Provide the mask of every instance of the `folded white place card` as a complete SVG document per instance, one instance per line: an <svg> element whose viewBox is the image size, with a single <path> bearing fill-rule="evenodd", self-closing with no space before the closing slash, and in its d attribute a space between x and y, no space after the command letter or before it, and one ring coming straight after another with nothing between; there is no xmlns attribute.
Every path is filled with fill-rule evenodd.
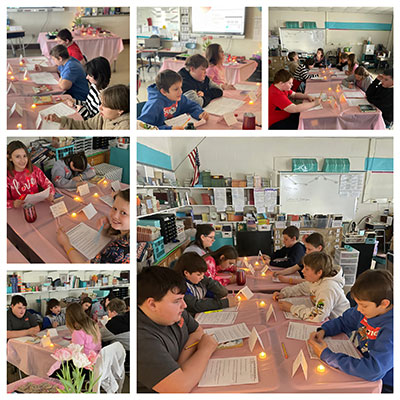
<svg viewBox="0 0 400 400"><path fill-rule="evenodd" d="M82 185L77 186L77 191L78 191L80 196L84 196L90 194L90 191L89 186L86 182L85 184L80 184Z"/></svg>
<svg viewBox="0 0 400 400"><path fill-rule="evenodd" d="M61 201L49 207L52 213L54 218L56 218L65 214L69 212L68 211L64 202L65 201Z"/></svg>
<svg viewBox="0 0 400 400"><path fill-rule="evenodd" d="M57 329L53 328L49 329L47 331L47 336L53 337L57 337L58 335Z"/></svg>
<svg viewBox="0 0 400 400"><path fill-rule="evenodd" d="M238 122L233 112L230 112L223 114L223 118L227 125L230 126L231 126Z"/></svg>
<svg viewBox="0 0 400 400"><path fill-rule="evenodd" d="M304 376L307 381L308 377L308 365L304 355L303 350L300 350L294 362L293 361L292 372L292 378L300 366L301 365L304 375Z"/></svg>
<svg viewBox="0 0 400 400"><path fill-rule="evenodd" d="M272 314L273 316L274 314L274 318L276 322L277 320L277 319L275 311L273 307L273 304L271 303L266 314L266 322L268 322Z"/></svg>
<svg viewBox="0 0 400 400"><path fill-rule="evenodd" d="M263 350L265 351L265 348L261 339L255 327L253 327L249 339L249 347L251 352L252 352L254 348L257 341L258 340Z"/></svg>
<svg viewBox="0 0 400 400"><path fill-rule="evenodd" d="M14 87L13 82L10 82L10 83L7 90L7 94L11 93L10 92L11 89L14 93L17 93L15 86Z"/></svg>
<svg viewBox="0 0 400 400"><path fill-rule="evenodd" d="M89 203L89 204L82 209L82 210L86 216L89 220L93 218L97 213L96 209L95 208L92 203Z"/></svg>
<svg viewBox="0 0 400 400"><path fill-rule="evenodd" d="M111 187L114 192L117 192L121 190L121 188L120 181L115 181L111 182Z"/></svg>
<svg viewBox="0 0 400 400"><path fill-rule="evenodd" d="M253 293L246 285L245 287L240 290L236 295L241 297L241 300L248 300L252 298L254 294Z"/></svg>
<svg viewBox="0 0 400 400"><path fill-rule="evenodd" d="M23 114L23 110L21 106L17 103L14 103L10 110L9 117L11 117L16 111L22 118Z"/></svg>

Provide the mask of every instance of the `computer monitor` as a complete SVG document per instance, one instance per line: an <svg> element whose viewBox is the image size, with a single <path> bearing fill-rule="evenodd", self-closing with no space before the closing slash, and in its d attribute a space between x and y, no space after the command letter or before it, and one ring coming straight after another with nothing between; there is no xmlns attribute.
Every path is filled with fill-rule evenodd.
<svg viewBox="0 0 400 400"><path fill-rule="evenodd" d="M240 257L249 256L257 256L260 250L264 254L271 256L273 252L272 241L272 231L240 231L236 233L236 238L237 242L236 246L238 253Z"/></svg>

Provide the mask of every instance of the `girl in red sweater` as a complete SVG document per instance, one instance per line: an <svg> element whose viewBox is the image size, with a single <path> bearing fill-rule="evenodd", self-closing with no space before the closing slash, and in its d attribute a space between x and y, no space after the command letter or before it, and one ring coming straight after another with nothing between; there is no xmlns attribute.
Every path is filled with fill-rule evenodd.
<svg viewBox="0 0 400 400"><path fill-rule="evenodd" d="M7 147L7 208L18 208L23 206L25 197L29 194L34 194L39 192L39 186L44 190L50 187L50 196L46 199L50 202L52 202L54 198L55 190L52 183L38 167L32 165L29 153L27 147L20 141L11 141Z"/></svg>
<svg viewBox="0 0 400 400"><path fill-rule="evenodd" d="M207 270L205 273L205 275L210 277L225 286L231 283L236 282L236 265L238 254L236 250L233 246L226 245L213 252L203 257L207 264ZM223 277L216 274L220 272L231 272L232 274Z"/></svg>

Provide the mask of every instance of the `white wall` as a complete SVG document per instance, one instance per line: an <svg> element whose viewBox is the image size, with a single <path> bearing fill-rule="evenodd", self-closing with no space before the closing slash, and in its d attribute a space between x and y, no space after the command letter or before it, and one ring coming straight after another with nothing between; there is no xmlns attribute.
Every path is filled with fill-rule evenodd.
<svg viewBox="0 0 400 400"><path fill-rule="evenodd" d="M381 14L345 13L318 11L313 12L300 10L296 11L285 11L269 10L269 31L279 36L279 27L285 27L285 21L300 21L300 27L303 21L315 21L318 28L325 28L325 21L338 22L371 22L388 24L393 23L393 15ZM393 43L393 31L381 31L335 30L326 30L326 41L325 52L331 50L335 50L339 47L351 47L351 52L355 53L358 59L361 59L362 51L362 43L371 36L372 44L383 44L387 49L392 51Z"/></svg>
<svg viewBox="0 0 400 400"><path fill-rule="evenodd" d="M208 137L198 146L201 166L201 170L208 169L213 174L219 174L237 179L243 179L246 174L255 174L264 177L272 177L274 186L278 186L276 171L291 171L291 158L312 157L318 159L320 169L322 169L323 158L350 158L351 170L364 170L364 161L366 157L393 157L393 140L389 138L379 138L375 139L363 138L306 138L276 137L262 138L250 137L246 138L240 137ZM185 156L201 141L202 137L173 137L167 138L138 138L139 142L171 155L173 169L175 169ZM357 220L367 214L378 214L388 207L388 204L359 204L356 216ZM175 173L179 181L192 177L193 168L187 158Z"/></svg>

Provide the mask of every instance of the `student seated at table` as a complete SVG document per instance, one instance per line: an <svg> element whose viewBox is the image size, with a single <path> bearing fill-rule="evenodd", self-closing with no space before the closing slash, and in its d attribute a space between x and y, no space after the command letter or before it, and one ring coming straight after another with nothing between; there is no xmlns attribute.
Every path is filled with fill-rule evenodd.
<svg viewBox="0 0 400 400"><path fill-rule="evenodd" d="M349 76L353 74L354 74L354 72L359 65L358 66L357 60L355 54L351 53L353 54L348 55L348 65L347 63L348 68L345 72L345 74Z"/></svg>
<svg viewBox="0 0 400 400"><path fill-rule="evenodd" d="M305 246L299 241L299 229L295 226L289 226L283 230L282 234L284 247L274 252L269 263L270 266L275 266L285 268L291 267L295 265L300 263L305 253Z"/></svg>
<svg viewBox="0 0 400 400"><path fill-rule="evenodd" d="M359 275L351 290L351 294L358 305L345 311L342 316L327 322L310 335L308 342L318 357L329 365L351 375L370 381L383 380L382 393L393 393L393 362L394 358L393 347L393 278L389 271L380 270L368 270ZM355 336L352 340L362 355L359 359L340 353L333 352L327 347L327 343L322 339L326 337L333 336L343 333L350 337L355 332Z"/></svg>
<svg viewBox="0 0 400 400"><path fill-rule="evenodd" d="M50 55L55 65L47 66L42 66L35 63L35 70L39 72L43 71L52 72L59 72L60 78L58 85L61 89L78 101L82 102L86 100L89 90L88 84L86 80L86 75L82 65L78 60L70 56L67 49L64 45L57 45L50 50Z"/></svg>
<svg viewBox="0 0 400 400"><path fill-rule="evenodd" d="M324 54L324 50L322 48L318 48L316 55L314 57L314 67L318 68L322 68L326 67L327 64L326 61Z"/></svg>
<svg viewBox="0 0 400 400"><path fill-rule="evenodd" d="M23 206L25 197L29 194L35 194L39 192L39 186L44 190L50 187L50 193L47 199L49 202L53 202L55 191L53 184L51 182L40 169L32 164L29 152L25 144L20 141L11 141L7 147L7 208L18 208Z"/></svg>
<svg viewBox="0 0 400 400"><path fill-rule="evenodd" d="M236 282L236 266L238 255L237 251L233 246L225 245L218 249L203 257L206 262L207 266L207 271L205 272L205 276L209 277L219 282L224 286ZM230 276L216 276L220 272L231 272Z"/></svg>
<svg viewBox="0 0 400 400"><path fill-rule="evenodd" d="M367 70L362 66L360 66L355 69L354 74L349 76L342 81L342 85L346 87L352 87L356 86L365 92L366 92L368 88L373 81L372 77L371 76Z"/></svg>
<svg viewBox="0 0 400 400"><path fill-rule="evenodd" d="M84 296L86 297L81 298L80 303L84 312L89 316L91 316L92 312L92 309L93 301L90 297Z"/></svg>
<svg viewBox="0 0 400 400"><path fill-rule="evenodd" d="M286 268L280 271L274 271L273 274L274 277L278 277L279 280L284 283L288 283L292 285L304 282L304 277L302 272L303 266L302 262L301 264L296 264L291 267ZM312 234L303 236L302 240L303 240L305 247L305 254L309 254L315 252L319 252L323 251L325 247L324 240L323 236L317 232L313 232ZM284 275L290 275L295 273L298 271L301 277L302 278L289 278Z"/></svg>
<svg viewBox="0 0 400 400"><path fill-rule="evenodd" d="M291 90L293 82L293 76L288 71L281 69L275 74L273 83L269 88L269 129L277 130L288 129L297 129L299 122L299 113L314 107L320 104L320 98L315 99L303 93L297 93ZM305 99L309 101L301 104L293 104L290 99Z"/></svg>
<svg viewBox="0 0 400 400"><path fill-rule="evenodd" d="M288 65L289 72L293 75L294 75L296 70L300 64L298 54L295 52L293 51L288 53L289 64Z"/></svg>
<svg viewBox="0 0 400 400"><path fill-rule="evenodd" d="M235 90L234 86L226 82L225 73L225 68L223 64L225 58L223 49L220 44L214 43L208 46L206 50L206 58L209 62L209 66L206 71L207 75L212 81L218 85L220 85L223 90Z"/></svg>
<svg viewBox="0 0 400 400"><path fill-rule="evenodd" d="M85 61L82 53L79 47L73 40L73 38L71 32L67 29L63 29L58 32L56 39L58 44L60 45L64 45L68 50L69 56L73 57L82 63L86 62Z"/></svg>
<svg viewBox="0 0 400 400"><path fill-rule="evenodd" d="M227 289L218 282L211 278L204 275L207 270L207 265L204 259L196 253L191 252L182 254L174 266L174 270L181 274L185 279L187 288L184 298L188 312L194 314L200 312L224 308L231 307L237 304L237 297L227 297L228 293Z"/></svg>
<svg viewBox="0 0 400 400"><path fill-rule="evenodd" d="M86 79L90 82L89 92L86 99L83 103L75 105L73 104L84 120L92 118L98 114L100 110L101 98L100 91L108 87L111 76L111 69L109 61L103 57L96 57L86 63L84 67L86 74Z"/></svg>
<svg viewBox="0 0 400 400"><path fill-rule="evenodd" d="M55 328L66 324L65 315L65 311L61 309L59 300L52 298L47 303L46 315L43 319L42 329Z"/></svg>
<svg viewBox="0 0 400 400"><path fill-rule="evenodd" d="M51 114L45 117L45 119L54 122L60 123L60 129L87 130L125 130L129 129L130 123L129 88L128 86L122 85L115 85L104 89L101 93L101 103L99 107L99 113L92 118L90 118L85 121L79 121L64 116L60 118L57 114Z"/></svg>
<svg viewBox="0 0 400 400"><path fill-rule="evenodd" d="M206 71L209 64L206 58L199 54L192 55L185 62L185 67L180 70L179 73L182 77L182 87L183 95L203 107L207 106L213 99L221 97L223 94L223 90L206 75Z"/></svg>
<svg viewBox="0 0 400 400"><path fill-rule="evenodd" d="M51 171L52 181L56 187L68 189L77 187L79 183L92 178L96 175L95 169L89 164L83 151L79 153L69 155L55 162Z"/></svg>
<svg viewBox="0 0 400 400"><path fill-rule="evenodd" d="M387 128L393 123L393 69L386 69L383 73L378 75L368 88L366 93L367 99L370 103L374 105L381 110L383 118Z"/></svg>
<svg viewBox="0 0 400 400"><path fill-rule="evenodd" d="M130 229L130 222L129 211L130 197L129 188L118 192L114 196L114 202L110 212L110 216L100 218L98 222L98 230L103 226L101 234L113 239L102 251L91 260L87 261L83 255L71 245L70 240L62 227L57 230L57 241L64 249L68 258L71 263L130 263L130 249L129 245Z"/></svg>
<svg viewBox="0 0 400 400"><path fill-rule="evenodd" d="M126 297L123 299L126 305L126 312L129 312L130 310L130 297Z"/></svg>
<svg viewBox="0 0 400 400"><path fill-rule="evenodd" d="M217 343L213 336L206 335L199 325L185 309L184 295L186 291L186 285L183 277L172 269L153 266L144 269L137 275L137 302L138 306L137 315L137 392L142 393L146 392L175 393L190 392L199 382L210 358L217 347Z"/></svg>
<svg viewBox="0 0 400 400"><path fill-rule="evenodd" d="M40 328L37 319L30 313L26 310L27 304L25 297L18 295L12 296L10 308L7 311L7 339L16 338L26 336L35 336L40 330Z"/></svg>
<svg viewBox="0 0 400 400"><path fill-rule="evenodd" d="M91 318L92 318L96 321L100 320L101 319L105 316L107 315L107 307L111 300L112 300L116 297L112 291L110 291L110 292L106 297L99 301L93 303L92 309L91 312Z"/></svg>
<svg viewBox="0 0 400 400"><path fill-rule="evenodd" d="M314 66L314 59L310 57L308 58L307 58L304 65L300 64L298 66L294 73L293 78L298 81L305 83L307 79L311 79L312 77L316 77L319 75L317 74L311 74L310 71Z"/></svg>
<svg viewBox="0 0 400 400"><path fill-rule="evenodd" d="M182 96L182 77L177 72L167 69L157 73L155 84L148 86L148 99L141 112L139 119L141 121L156 126L160 129L184 129L183 126L179 127L176 126L172 127L165 125L165 121L183 114L187 113L198 120L203 119L207 120L209 117L208 113L201 108L200 105L184 96Z"/></svg>
<svg viewBox="0 0 400 400"><path fill-rule="evenodd" d="M340 63L336 64L336 68L340 70L340 71L344 71L348 70L348 55L345 53L341 53L339 58L339 62Z"/></svg>
<svg viewBox="0 0 400 400"><path fill-rule="evenodd" d="M343 287L345 282L342 269L338 266L335 270L331 256L323 252L315 252L305 256L303 260L304 267L303 274L306 281L296 285L283 288L280 292L274 292L273 297L274 300L300 296L305 296L309 295L313 306L309 307L304 304L294 305L288 301L279 301L279 308L284 311L290 312L295 316L303 320L314 322L320 322L328 318L335 318L339 316L351 306L344 293Z"/></svg>
<svg viewBox="0 0 400 400"><path fill-rule="evenodd" d="M191 252L195 252L201 256L203 256L210 252L210 248L213 244L215 240L215 232L214 227L210 224L199 224L196 228L195 240L189 244L186 248L183 253Z"/></svg>

